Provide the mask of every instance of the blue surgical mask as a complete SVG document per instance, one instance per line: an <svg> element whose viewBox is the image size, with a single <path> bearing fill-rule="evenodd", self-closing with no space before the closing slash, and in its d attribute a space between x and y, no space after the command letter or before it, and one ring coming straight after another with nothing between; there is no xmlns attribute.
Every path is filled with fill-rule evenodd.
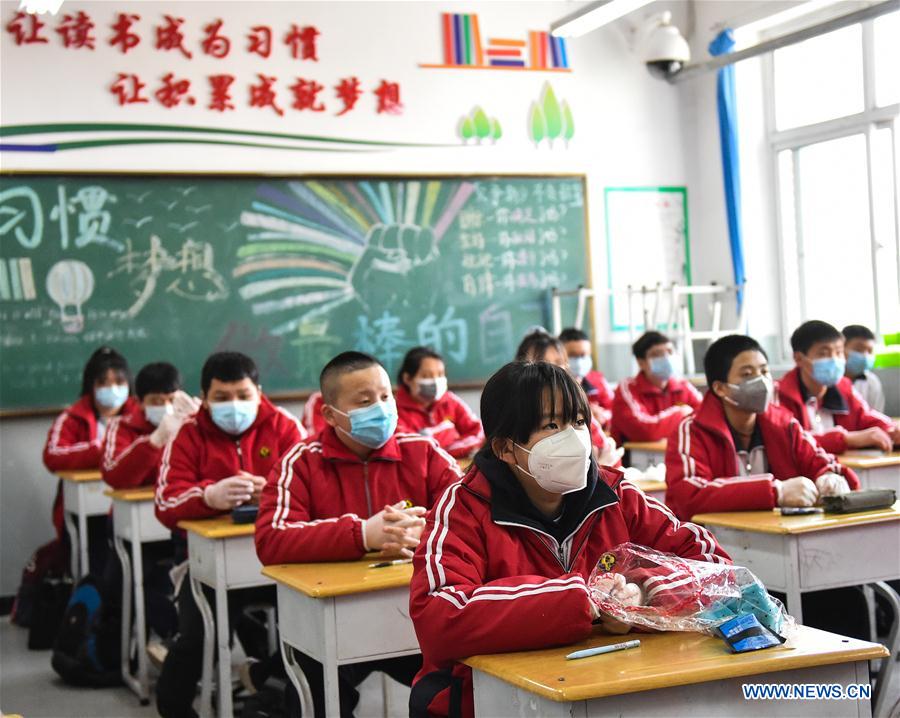
<svg viewBox="0 0 900 718"><path fill-rule="evenodd" d="M593 366L592 361L592 357L588 355L577 357L570 357L568 361L570 369L574 375L580 379L585 378L587 374L591 371Z"/></svg>
<svg viewBox="0 0 900 718"><path fill-rule="evenodd" d="M827 357L818 359L812 360L812 378L819 384L826 386L833 386L837 384L843 376L845 372L846 362L842 357Z"/></svg>
<svg viewBox="0 0 900 718"><path fill-rule="evenodd" d="M653 375L662 381L666 381L676 375L676 369L672 359L672 355L668 355L653 357L650 360L650 370Z"/></svg>
<svg viewBox="0 0 900 718"><path fill-rule="evenodd" d="M851 350L847 352L846 369L850 376L855 377L862 375L867 371L871 371L874 367L874 356L875 355Z"/></svg>
<svg viewBox="0 0 900 718"><path fill-rule="evenodd" d="M111 386L106 386L95 388L94 393L95 402L106 409L118 410L127 401L129 394L129 388L128 384L116 384Z"/></svg>
<svg viewBox="0 0 900 718"><path fill-rule="evenodd" d="M209 410L212 421L221 429L227 433L234 435L240 435L251 426L257 417L259 403L252 401L236 400L223 402L209 403Z"/></svg>
<svg viewBox="0 0 900 718"><path fill-rule="evenodd" d="M340 427L335 428L364 446L374 449L378 449L385 445L393 435L397 427L398 419L396 404L394 398L390 397L387 401L381 402L345 413L332 406L333 411L349 418L351 423L351 429L349 433Z"/></svg>

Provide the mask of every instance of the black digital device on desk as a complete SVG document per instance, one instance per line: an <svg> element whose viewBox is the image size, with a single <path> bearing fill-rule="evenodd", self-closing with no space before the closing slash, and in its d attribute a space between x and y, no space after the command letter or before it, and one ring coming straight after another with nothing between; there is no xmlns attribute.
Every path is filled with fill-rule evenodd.
<svg viewBox="0 0 900 718"><path fill-rule="evenodd" d="M234 508L231 513L233 523L238 524L247 524L255 522L258 512L258 506L254 504L246 504Z"/></svg>

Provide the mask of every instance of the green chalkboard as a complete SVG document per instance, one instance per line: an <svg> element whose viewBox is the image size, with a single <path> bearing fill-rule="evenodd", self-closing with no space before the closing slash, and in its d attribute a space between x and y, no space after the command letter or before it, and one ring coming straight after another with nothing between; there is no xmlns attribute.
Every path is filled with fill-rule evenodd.
<svg viewBox="0 0 900 718"><path fill-rule="evenodd" d="M378 355L393 376L407 348L421 343L433 346L446 357L451 383L479 383L510 358L520 337L530 325L547 323L548 290L587 284L585 191L583 177L284 177L3 174L0 185L0 410L10 412L60 406L75 398L84 361L98 345L109 344L124 353L135 370L148 361L168 360L180 367L190 389L196 392L201 364L213 350L231 349L247 352L259 363L264 390L274 396L314 390L322 364L339 351L355 348Z"/></svg>

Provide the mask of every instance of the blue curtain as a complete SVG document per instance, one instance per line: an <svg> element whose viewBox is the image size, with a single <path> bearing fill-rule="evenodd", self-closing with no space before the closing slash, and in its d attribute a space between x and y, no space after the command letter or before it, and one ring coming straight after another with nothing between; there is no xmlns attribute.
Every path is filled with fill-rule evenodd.
<svg viewBox="0 0 900 718"><path fill-rule="evenodd" d="M717 101L723 174L727 215L734 279L736 285L742 288L745 278L742 228L741 223L741 203L736 96L735 85L735 65L728 65L718 71L717 84ZM709 45L710 55L717 56L731 52L735 44L731 29L724 29ZM743 291L739 289L737 298L739 310L743 301Z"/></svg>

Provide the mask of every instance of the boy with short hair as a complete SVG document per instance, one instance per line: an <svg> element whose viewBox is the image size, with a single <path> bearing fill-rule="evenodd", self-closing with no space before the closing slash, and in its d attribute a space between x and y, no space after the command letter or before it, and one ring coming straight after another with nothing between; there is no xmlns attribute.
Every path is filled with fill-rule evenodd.
<svg viewBox="0 0 900 718"><path fill-rule="evenodd" d="M688 520L697 513L771 509L776 506L813 506L821 496L838 494L860 487L856 475L822 450L789 412L772 404L773 386L766 353L754 339L741 335L730 335L719 339L710 346L703 361L709 391L693 416L684 418L668 441L666 456L666 503L680 519Z"/></svg>
<svg viewBox="0 0 900 718"><path fill-rule="evenodd" d="M826 452L837 455L856 448L874 448L889 451L900 438L900 431L888 417L871 409L855 391L849 378L845 377L844 338L836 328L823 321L811 320L798 327L791 336L791 345L796 366L778 381L776 401L792 413L803 428L811 432L819 444Z"/></svg>
<svg viewBox="0 0 900 718"><path fill-rule="evenodd" d="M379 361L367 354L351 351L336 356L322 370L320 380L326 429L311 440L299 442L283 455L262 491L255 535L258 555L263 565L361 559L368 551L381 551L383 556L411 557L425 521L421 517L446 487L460 479L461 473L454 459L430 437L397 431L397 411L388 375ZM420 663L417 657L342 666L340 671L341 715L351 715L359 697L355 687L373 670L384 670L408 686ZM317 715L321 715L323 696L317 663L301 654L298 658L312 685Z"/></svg>
<svg viewBox="0 0 900 718"><path fill-rule="evenodd" d="M250 357L234 352L222 352L211 355L204 364L201 374L202 406L196 415L186 420L163 452L157 484L156 513L158 519L175 532L176 556L182 561L186 559L186 542L177 527L178 521L208 518L227 513L238 506L257 501L268 474L280 457L306 435L297 420L285 411L273 405L261 392L257 367ZM168 652L157 686L157 708L162 718L195 716L192 705L201 670L203 643L203 622L191 592L189 577L184 577L178 594L179 618L179 637ZM249 590L236 597L230 596L230 614L252 598L260 598L258 589L252 597ZM265 680L265 676L251 674L250 682L257 686ZM268 586L264 591L268 597L272 592Z"/></svg>
<svg viewBox="0 0 900 718"><path fill-rule="evenodd" d="M883 413L885 405L885 398L881 382L877 374L872 371L874 367L876 338L873 332L863 325L848 325L841 330L845 343L846 365L845 375L851 380L854 388L872 409Z"/></svg>
<svg viewBox="0 0 900 718"><path fill-rule="evenodd" d="M632 351L641 371L634 377L620 382L614 394L611 431L618 444L628 441L658 441L670 435L684 417L692 413L701 404L702 396L689 381L677 377L677 371L673 361L674 345L669 338L657 331L648 331L633 344Z"/></svg>
<svg viewBox="0 0 900 718"><path fill-rule="evenodd" d="M566 328L559 334L559 339L563 342L569 362L569 368L580 382L588 398L592 412L602 425L607 425L610 419L613 400L613 390L601 372L593 367L592 349L590 339L584 331L574 328Z"/></svg>
<svg viewBox="0 0 900 718"><path fill-rule="evenodd" d="M176 434L186 419L195 414L199 407L199 401L183 392L181 376L176 367L166 361L145 365L135 378L135 391L142 411L118 416L109 423L104 440L101 470L105 482L116 490L155 484L163 449Z"/></svg>

